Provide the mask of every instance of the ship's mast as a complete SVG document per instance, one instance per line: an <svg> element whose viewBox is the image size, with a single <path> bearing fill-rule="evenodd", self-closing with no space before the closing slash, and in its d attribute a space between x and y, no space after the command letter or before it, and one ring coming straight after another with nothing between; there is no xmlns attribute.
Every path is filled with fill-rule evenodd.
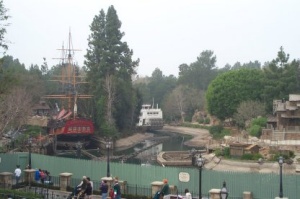
<svg viewBox="0 0 300 199"><path fill-rule="evenodd" d="M62 108L67 107L68 114L72 113L72 117L74 120L77 114L77 99L83 98L87 99L92 97L92 95L84 95L78 94L78 90L77 88L78 84L85 83L87 82L84 82L80 81L82 77L77 75L76 72L76 63L75 65L73 58L76 50L77 51L81 51L77 49L73 49L72 39L71 34L69 31L68 45L67 49L65 49L63 44L62 49L56 49L62 51L61 58L56 58L54 59L59 59L61 60L60 64L61 70L61 76L57 76L56 79L50 80L52 81L56 81L60 83L60 90L61 88L60 94L54 95L48 95L44 96L44 98L53 99L60 99ZM64 62L67 61L67 63Z"/></svg>

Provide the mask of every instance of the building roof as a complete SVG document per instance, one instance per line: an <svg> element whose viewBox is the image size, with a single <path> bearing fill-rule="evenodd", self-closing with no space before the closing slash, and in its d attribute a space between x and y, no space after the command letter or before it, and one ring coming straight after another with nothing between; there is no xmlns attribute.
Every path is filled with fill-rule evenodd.
<svg viewBox="0 0 300 199"><path fill-rule="evenodd" d="M290 94L289 97L289 101L300 101L300 95L298 94Z"/></svg>
<svg viewBox="0 0 300 199"><path fill-rule="evenodd" d="M240 147L244 148L249 146L250 144L241 143L237 142L229 144L230 147Z"/></svg>
<svg viewBox="0 0 300 199"><path fill-rule="evenodd" d="M252 144L246 148L244 149L246 150L250 150L254 148L255 147L260 147L256 144Z"/></svg>

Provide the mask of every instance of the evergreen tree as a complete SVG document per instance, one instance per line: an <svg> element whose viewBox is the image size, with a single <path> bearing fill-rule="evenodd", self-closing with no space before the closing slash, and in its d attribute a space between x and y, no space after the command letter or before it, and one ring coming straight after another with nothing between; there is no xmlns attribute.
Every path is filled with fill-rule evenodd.
<svg viewBox="0 0 300 199"><path fill-rule="evenodd" d="M300 81L300 65L299 61L294 60L290 63L288 62L289 58L289 54L285 53L283 48L281 46L276 58L269 63L264 66L264 92L263 96L267 105L267 111L270 112L272 111L273 105L272 103L274 99L284 99L282 98L288 99L289 94L295 94L299 93L300 87L299 83Z"/></svg>
<svg viewBox="0 0 300 199"><path fill-rule="evenodd" d="M197 57L197 61L194 62L190 64L190 67L186 64L181 64L179 67L179 84L184 84L200 90L206 90L210 82L215 78L217 74L216 61L216 56L215 56L213 51L207 50L202 52L201 52L199 57Z"/></svg>
<svg viewBox="0 0 300 199"><path fill-rule="evenodd" d="M120 31L121 23L113 6L108 7L107 15L102 9L99 14L95 17L90 27L91 33L88 39L88 47L85 64L87 68L87 74L89 81L91 81L90 91L94 96L96 104L96 123L103 133L111 135L117 132L130 128L130 124L134 124L133 120L138 116L131 115L136 113L135 108L136 101L134 97L136 93L132 88L131 77L135 72L135 68L138 64L140 60L134 61L132 59L133 51L129 49L127 43L122 41L124 33Z"/></svg>

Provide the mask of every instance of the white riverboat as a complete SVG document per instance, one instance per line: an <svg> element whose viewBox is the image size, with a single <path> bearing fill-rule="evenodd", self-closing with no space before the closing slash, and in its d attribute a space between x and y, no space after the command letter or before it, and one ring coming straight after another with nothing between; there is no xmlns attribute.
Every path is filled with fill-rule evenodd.
<svg viewBox="0 0 300 199"><path fill-rule="evenodd" d="M144 130L158 130L163 128L163 113L161 109L159 107L158 109L158 104L155 108L153 105L149 104L143 104L140 112L139 121L137 124L138 129L139 128L141 128Z"/></svg>

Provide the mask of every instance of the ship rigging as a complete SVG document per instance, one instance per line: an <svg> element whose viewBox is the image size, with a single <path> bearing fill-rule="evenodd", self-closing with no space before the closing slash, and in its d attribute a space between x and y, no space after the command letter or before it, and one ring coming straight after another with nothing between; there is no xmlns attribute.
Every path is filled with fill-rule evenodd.
<svg viewBox="0 0 300 199"><path fill-rule="evenodd" d="M60 65L61 75L53 77L52 81L58 82L60 90L58 94L44 96L45 99L56 99L60 103L56 103L56 110L49 121L48 126L49 134L52 135L58 136L58 138L83 137L90 136L94 134L94 127L93 123L89 118L83 117L78 113L77 109L78 99L88 99L92 98L92 95L82 94L79 89L81 84L88 83L84 81L84 76L79 76L79 68L73 59L74 57L75 51L80 51L73 48L72 44L71 33L69 33L68 46L66 50L63 45L61 49L56 49L61 51L62 53L60 60L61 60Z"/></svg>

